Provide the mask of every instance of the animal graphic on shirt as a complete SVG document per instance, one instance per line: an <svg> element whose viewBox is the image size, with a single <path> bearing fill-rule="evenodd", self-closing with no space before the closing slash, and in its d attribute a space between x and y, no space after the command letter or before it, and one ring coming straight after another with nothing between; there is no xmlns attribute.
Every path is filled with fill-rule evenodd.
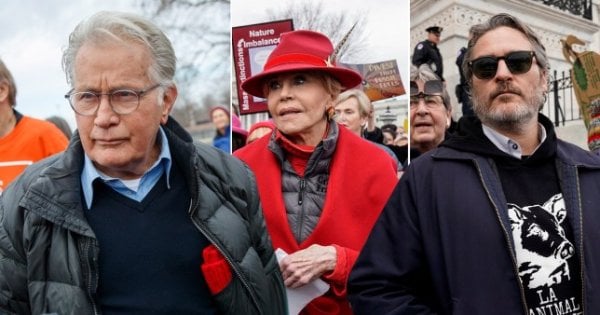
<svg viewBox="0 0 600 315"><path fill-rule="evenodd" d="M517 258L519 275L525 287L532 289L544 286L549 286L560 283L564 280L568 280L571 276L567 260L574 255L574 245L566 238L564 230L560 225L566 218L567 214L562 194L557 194L542 205L535 205L524 207L520 207L514 204L508 204L508 210Z"/></svg>

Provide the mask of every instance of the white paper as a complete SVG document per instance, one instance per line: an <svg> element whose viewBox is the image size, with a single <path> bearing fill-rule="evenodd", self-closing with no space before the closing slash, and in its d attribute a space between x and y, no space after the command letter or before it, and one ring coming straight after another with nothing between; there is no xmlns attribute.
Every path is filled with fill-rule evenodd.
<svg viewBox="0 0 600 315"><path fill-rule="evenodd" d="M322 295L329 290L330 285L318 278L313 281L299 288L286 288L287 297L289 314L292 315L296 315L312 300ZM287 254L283 249L277 248L275 252L278 262L280 262Z"/></svg>

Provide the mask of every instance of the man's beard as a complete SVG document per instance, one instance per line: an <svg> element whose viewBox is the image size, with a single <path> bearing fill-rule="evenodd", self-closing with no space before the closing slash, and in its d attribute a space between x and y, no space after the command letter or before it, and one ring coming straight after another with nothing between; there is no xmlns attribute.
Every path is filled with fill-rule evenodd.
<svg viewBox="0 0 600 315"><path fill-rule="evenodd" d="M488 95L480 95L474 91L472 97L474 111L483 124L487 125L495 129L504 130L513 132L521 130L525 127L526 123L535 118L544 101L544 93L543 88L539 85L532 85L530 89L524 91L512 85L510 81L500 81L497 85L493 92ZM501 102L506 102L515 97L505 96L498 96L507 92L521 96L522 100L514 105L511 105L511 110L502 107L506 105ZM491 104L495 100L500 102L500 104L495 104L492 108Z"/></svg>

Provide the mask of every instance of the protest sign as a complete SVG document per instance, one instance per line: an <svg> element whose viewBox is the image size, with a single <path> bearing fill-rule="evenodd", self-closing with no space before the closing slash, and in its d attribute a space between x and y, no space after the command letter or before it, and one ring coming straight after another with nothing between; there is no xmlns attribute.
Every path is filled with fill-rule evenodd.
<svg viewBox="0 0 600 315"><path fill-rule="evenodd" d="M272 22L234 27L232 29L232 38L234 61L234 67L237 85L236 87L238 98L240 114L247 114L267 111L266 101L264 99L252 96L241 89L241 83L248 78L262 71L267 58L271 52L279 42L279 37L281 33L293 30L293 20L282 20Z"/></svg>

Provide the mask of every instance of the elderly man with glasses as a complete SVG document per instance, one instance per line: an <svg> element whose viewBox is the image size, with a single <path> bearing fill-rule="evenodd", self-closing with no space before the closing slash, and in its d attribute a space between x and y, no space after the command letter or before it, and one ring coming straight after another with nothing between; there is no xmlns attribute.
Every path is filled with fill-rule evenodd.
<svg viewBox="0 0 600 315"><path fill-rule="evenodd" d="M285 314L287 307L282 279L264 222L253 174L240 161L207 145L193 145L191 137L169 115L178 94L173 80L176 67L172 44L162 31L149 21L135 15L115 12L100 12L79 24L69 37L69 44L63 55L63 66L72 89L66 96L75 113L77 131L65 153L31 166L0 198L0 314Z"/></svg>
<svg viewBox="0 0 600 315"><path fill-rule="evenodd" d="M435 73L430 69L428 65L424 64L417 68L411 64L410 83L410 146L421 154L433 149L437 147L447 137L446 134L452 122L452 108L449 95L445 88L443 83ZM415 157L411 153L411 159Z"/></svg>
<svg viewBox="0 0 600 315"><path fill-rule="evenodd" d="M506 14L497 14L482 24L474 26L463 66L471 89L476 117L461 119L456 133L437 148L421 156L410 165L383 211L351 273L348 286L349 298L356 314L600 314L599 286L600 282L600 210L600 160L591 153L558 139L550 120L538 112L544 102L548 87L548 59L543 45L531 29L516 18Z"/></svg>

